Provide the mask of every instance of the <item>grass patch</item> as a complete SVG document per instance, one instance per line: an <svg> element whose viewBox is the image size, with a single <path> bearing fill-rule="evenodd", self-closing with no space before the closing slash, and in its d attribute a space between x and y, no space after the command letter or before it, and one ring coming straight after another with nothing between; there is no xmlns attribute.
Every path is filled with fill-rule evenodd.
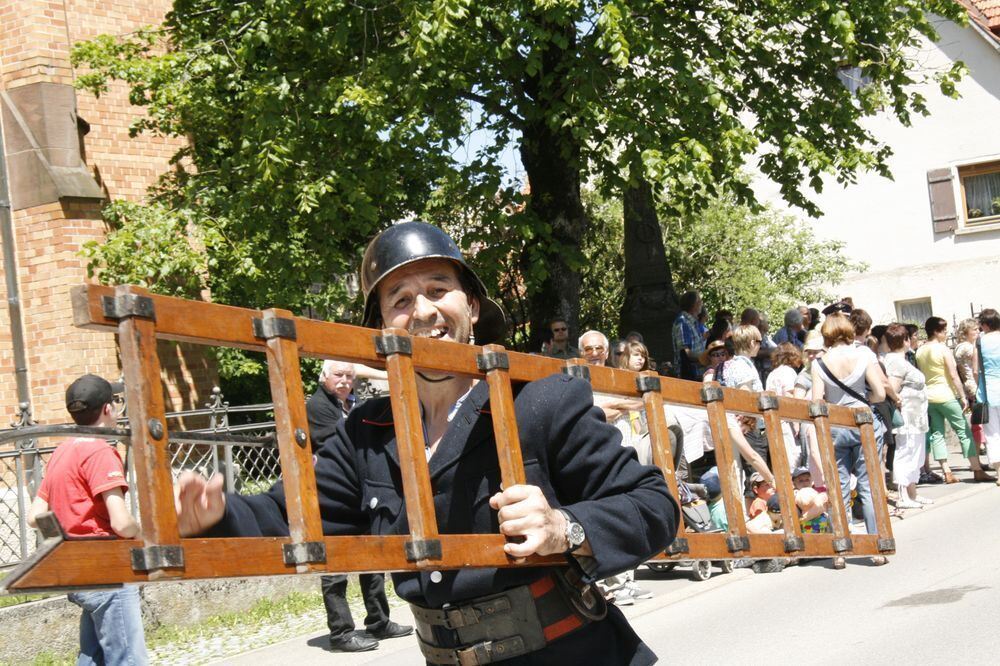
<svg viewBox="0 0 1000 666"><path fill-rule="evenodd" d="M318 591L309 593L295 592L279 600L263 599L246 611L228 613L208 618L194 626L181 627L172 625L165 625L147 633L146 639L147 645L150 649L168 644L189 642L218 636L221 631L238 629L247 626L258 626L282 621L290 616L300 615L323 607L322 594ZM360 598L360 593L355 582L355 596ZM349 592L348 599L352 598Z"/></svg>
<svg viewBox="0 0 1000 666"><path fill-rule="evenodd" d="M13 594L5 593L0 596L0 608L8 607L41 599L47 598L55 595L45 594ZM0 582L7 576L9 572L0 572Z"/></svg>
<svg viewBox="0 0 1000 666"><path fill-rule="evenodd" d="M69 653L62 655L56 655L52 653L44 653L37 655L32 663L32 666L72 666L76 664L76 652L71 654Z"/></svg>

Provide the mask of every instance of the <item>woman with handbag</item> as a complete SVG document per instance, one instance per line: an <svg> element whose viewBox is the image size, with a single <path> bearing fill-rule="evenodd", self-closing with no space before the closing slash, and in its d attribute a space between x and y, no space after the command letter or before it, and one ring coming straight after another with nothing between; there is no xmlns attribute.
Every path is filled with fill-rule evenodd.
<svg viewBox="0 0 1000 666"><path fill-rule="evenodd" d="M925 388L925 377L920 371L906 360L909 335L904 325L894 323L886 329L883 338L889 350L884 359L885 368L889 381L900 397L900 408L893 413L893 429L896 444L893 463L893 477L898 489L899 498L895 504L898 509L920 508L934 502L917 494L917 484L926 453L926 433L928 429L928 403Z"/></svg>
<svg viewBox="0 0 1000 666"><path fill-rule="evenodd" d="M925 325L928 340L917 352L917 366L926 379L929 425L928 445L930 456L940 464L946 484L959 482L952 472L948 462L948 454L945 436L945 421L949 424L958 437L962 450L962 454L969 462L974 482L991 482L996 480L982 468L977 447L973 444L969 422L965 414L969 408L964 389L959 378L953 354L944 343L947 337L947 322L940 317L932 316L926 320Z"/></svg>
<svg viewBox="0 0 1000 666"><path fill-rule="evenodd" d="M977 363L973 366L978 386L976 419L982 425L987 448L987 459L994 470L1000 471L1000 313L990 307L980 313L979 322L982 332L977 344Z"/></svg>
<svg viewBox="0 0 1000 666"><path fill-rule="evenodd" d="M885 399L885 389L877 358L866 346L854 346L855 329L848 317L838 311L827 316L820 329L827 349L824 357L811 364L812 384L812 399L850 407L868 407ZM831 432L843 500L846 507L850 505L851 492L850 478L853 473L857 480L857 495L862 507L867 534L877 534L867 462L863 456L859 431L847 428L833 428ZM886 563L886 557L879 555L872 558L872 563L878 566ZM877 418L874 423L877 439L884 427ZM834 568L843 568L845 564L842 556L834 559ZM879 461L874 461L876 473L880 473Z"/></svg>

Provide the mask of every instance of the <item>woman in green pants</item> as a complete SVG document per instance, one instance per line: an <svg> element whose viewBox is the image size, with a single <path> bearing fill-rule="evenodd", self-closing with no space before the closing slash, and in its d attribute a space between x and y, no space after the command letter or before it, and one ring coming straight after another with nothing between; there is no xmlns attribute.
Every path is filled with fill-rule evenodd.
<svg viewBox="0 0 1000 666"><path fill-rule="evenodd" d="M943 318L931 316L925 323L928 342L918 350L916 359L918 367L925 376L928 402L929 429L927 437L929 456L940 463L946 483L957 483L958 479L953 474L948 463L948 455L945 437L945 420L949 423L959 439L963 455L969 460L974 482L996 481L982 468L977 448L972 439L970 425L965 413L969 408L953 355L946 345L947 323Z"/></svg>

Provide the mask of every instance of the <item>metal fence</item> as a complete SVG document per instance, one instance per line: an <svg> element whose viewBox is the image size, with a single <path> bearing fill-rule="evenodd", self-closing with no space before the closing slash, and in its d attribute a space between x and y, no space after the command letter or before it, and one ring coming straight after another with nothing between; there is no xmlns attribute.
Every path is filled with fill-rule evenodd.
<svg viewBox="0 0 1000 666"><path fill-rule="evenodd" d="M273 438L274 424L271 418L272 404L229 406L219 389L214 388L212 400L202 409L171 412L166 415L171 441L171 466L175 477L185 470L193 470L209 476L216 473L224 475L226 491L248 494L268 488L280 477L278 449ZM15 565L31 554L36 548L36 533L26 524L27 513L58 439L76 435L92 436L92 430L71 424L40 426L34 423L23 405L16 421L10 429L0 430L0 570ZM127 432L103 438L118 442L125 459L130 487L135 487L134 469ZM118 400L119 428L127 429L124 400ZM139 515L130 493L128 497L133 515ZM38 442L52 440L43 447ZM203 427L185 427L201 423Z"/></svg>

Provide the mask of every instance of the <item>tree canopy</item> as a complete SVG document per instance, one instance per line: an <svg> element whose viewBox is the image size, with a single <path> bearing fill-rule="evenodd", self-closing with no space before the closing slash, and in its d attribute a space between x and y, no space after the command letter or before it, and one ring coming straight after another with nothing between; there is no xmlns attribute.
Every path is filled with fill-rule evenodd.
<svg viewBox="0 0 1000 666"><path fill-rule="evenodd" d="M365 242L379 228L412 215L439 221L460 232L462 245L475 250L526 332L540 333L541 323L557 313L577 322L586 245L597 232L582 202L582 184L598 180L610 198L642 178L682 216L698 210L724 186L737 203L754 204L753 190L733 175L754 159L762 175L778 183L784 200L814 215L819 213L807 194L822 187L824 175L848 183L864 171L886 172L889 150L862 125L865 117L885 111L904 123L927 110L917 82L934 79L950 95L962 67L926 72L915 59L920 38L935 39L932 14L964 21L963 8L952 0L703 2L665 3L648 0L432 0L275 0L221 3L217 0L177 0L164 25L124 37L101 37L74 49L73 60L90 68L78 84L99 95L113 79L128 83L132 102L148 110L133 128L187 138L173 171L157 191L158 200L206 230L207 284L218 301L334 312L352 302L344 276L352 272ZM512 143L518 148L531 190L526 198L506 179L498 155ZM455 151L477 129L489 136L467 163L455 159ZM851 91L840 79L845 65L863 71L865 86Z"/></svg>

